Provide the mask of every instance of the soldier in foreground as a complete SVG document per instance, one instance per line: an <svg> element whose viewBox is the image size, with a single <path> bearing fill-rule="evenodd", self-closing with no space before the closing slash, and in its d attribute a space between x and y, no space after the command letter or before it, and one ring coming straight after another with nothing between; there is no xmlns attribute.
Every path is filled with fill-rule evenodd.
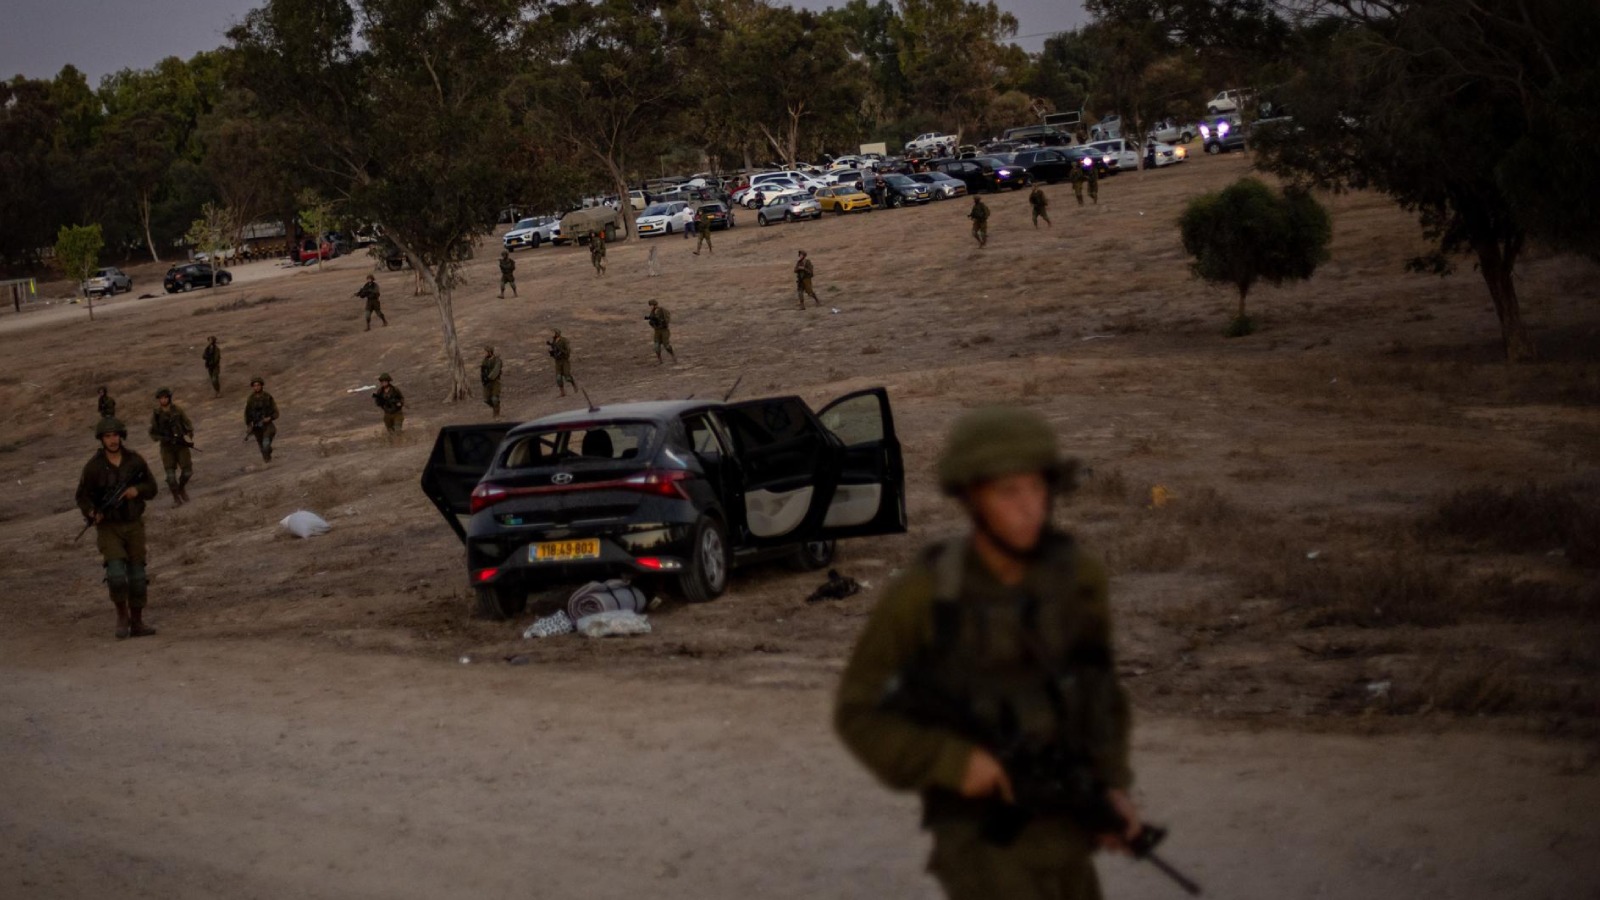
<svg viewBox="0 0 1600 900"><path fill-rule="evenodd" d="M571 350L569 341L564 337L559 329L552 329L552 337L547 343L548 351L554 363L556 370L556 379L560 396L566 396L564 385L571 384L576 390L576 384L571 373Z"/></svg>
<svg viewBox="0 0 1600 900"><path fill-rule="evenodd" d="M805 301L808 296L820 307L820 300L813 289L814 265L809 259L806 251L800 249L794 269L796 284L797 299L802 310L806 307Z"/></svg>
<svg viewBox="0 0 1600 900"><path fill-rule="evenodd" d="M990 214L990 210L980 197L974 196L972 207L967 217L972 220L972 235L976 240L980 249L986 247L988 222Z"/></svg>
<svg viewBox="0 0 1600 900"><path fill-rule="evenodd" d="M663 363L662 353L664 349L675 360L675 353L671 344L670 325L671 318L670 313L665 307L660 306L655 299L648 301L649 309L646 319L653 331L653 349L658 361L658 365Z"/></svg>
<svg viewBox="0 0 1600 900"><path fill-rule="evenodd" d="M217 337L211 336L203 354L203 361L208 374L209 381L214 391L214 396L220 397L220 377L221 355Z"/></svg>
<svg viewBox="0 0 1600 900"><path fill-rule="evenodd" d="M517 290L515 279L515 261L511 258L509 250L503 250L499 261L500 281L499 298L503 299L505 289L509 286L516 298Z"/></svg>
<svg viewBox="0 0 1600 900"><path fill-rule="evenodd" d="M251 393L247 399L244 411L244 417L248 429L246 439L252 437L256 439L263 461L269 463L272 459L272 445L276 432L275 421L280 415L273 396L264 391L264 381L259 375L251 379Z"/></svg>
<svg viewBox="0 0 1600 900"><path fill-rule="evenodd" d="M380 297L380 289L373 275L369 274L366 278L365 282L355 295L365 299L365 318L366 330L370 330L370 322L373 315L377 315L386 328L387 320L381 308Z"/></svg>
<svg viewBox="0 0 1600 900"><path fill-rule="evenodd" d="M186 485L192 474L193 425L185 412L172 401L172 390L164 387L157 391L149 432L150 440L157 441L168 487L173 496L175 506L187 502Z"/></svg>
<svg viewBox="0 0 1600 900"><path fill-rule="evenodd" d="M116 418L104 417L94 429L101 447L83 468L74 498L86 521L95 528L97 548L102 556L110 598L117 614L115 635L118 639L152 635L156 632L142 621L147 598L146 543L142 518L145 502L155 497L159 489L144 458L124 445L127 428Z"/></svg>
<svg viewBox="0 0 1600 900"><path fill-rule="evenodd" d="M502 360L497 355L492 345L485 345L485 355L480 365L480 379L484 389L484 402L492 409L494 418L498 419L501 413L500 402L501 381L503 370Z"/></svg>
<svg viewBox="0 0 1600 900"><path fill-rule="evenodd" d="M379 375L380 389L372 395L376 405L383 411L383 423L390 438L398 437L402 432L404 417L404 398L399 389L393 385L391 377L387 372Z"/></svg>
<svg viewBox="0 0 1600 900"><path fill-rule="evenodd" d="M1099 175L1098 166L1091 163L1091 165L1087 166L1085 171L1088 193L1094 206L1098 204Z"/></svg>
<svg viewBox="0 0 1600 900"><path fill-rule="evenodd" d="M857 643L839 687L835 725L852 753L890 788L922 792L925 825L934 835L930 869L952 900L1097 900L1101 894L1091 857L1096 846L1119 849L1142 832L1136 811L1126 793L1133 779L1128 760L1130 720L1128 706L1114 669L1106 570L1051 521L1054 497L1071 486L1075 463L1060 456L1055 435L1041 416L1021 410L987 409L970 412L955 423L936 467L941 488L962 503L972 524L971 534L931 547L886 590ZM1043 800L1041 784L1083 785L1081 796L1100 816L1077 815L1072 807Z"/></svg>
<svg viewBox="0 0 1600 900"><path fill-rule="evenodd" d="M1082 164L1072 165L1071 170L1070 180L1077 203L1081 208L1084 204L1084 189L1086 178L1085 169L1094 167L1092 160L1083 160L1087 165Z"/></svg>
<svg viewBox="0 0 1600 900"><path fill-rule="evenodd" d="M698 256L702 243L709 254L713 254L711 235L711 227L713 219L709 211L703 207L695 213L698 236L694 255Z"/></svg>
<svg viewBox="0 0 1600 900"><path fill-rule="evenodd" d="M596 278L604 275L606 268L606 247L603 232L596 232L591 234L590 245L591 261L596 273Z"/></svg>
<svg viewBox="0 0 1600 900"><path fill-rule="evenodd" d="M101 418L110 418L115 416L116 405L116 401L109 396L107 387L101 385L97 390L97 409Z"/></svg>
<svg viewBox="0 0 1600 900"><path fill-rule="evenodd" d="M1049 201L1041 186L1035 185L1028 198L1032 213L1032 224L1036 229L1041 218L1048 226L1053 227L1047 211Z"/></svg>

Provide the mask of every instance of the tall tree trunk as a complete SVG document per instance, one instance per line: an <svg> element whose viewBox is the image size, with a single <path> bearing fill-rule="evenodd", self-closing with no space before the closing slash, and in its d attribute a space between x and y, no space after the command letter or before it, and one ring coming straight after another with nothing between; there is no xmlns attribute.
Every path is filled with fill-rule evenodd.
<svg viewBox="0 0 1600 900"><path fill-rule="evenodd" d="M156 244L153 239L151 227L150 200L150 192L146 191L141 193L140 213L148 248L153 261L159 264L162 260L158 254Z"/></svg>
<svg viewBox="0 0 1600 900"><path fill-rule="evenodd" d="M87 306L90 320L94 322L93 296L85 289L80 284L80 288L83 292Z"/></svg>
<svg viewBox="0 0 1600 900"><path fill-rule="evenodd" d="M438 270L429 272L435 288L435 297L440 314L445 356L452 382L450 391L446 397L446 402L455 402L472 396L471 390L454 320L452 290L447 264L442 264Z"/></svg>
<svg viewBox="0 0 1600 900"><path fill-rule="evenodd" d="M1474 240L1473 247L1478 259L1480 272L1488 287L1501 328L1504 351L1508 362L1521 362L1534 360L1537 356L1536 347L1528 336L1520 315L1520 305L1513 277L1515 263L1521 249L1523 239L1518 236L1502 242L1494 239Z"/></svg>
<svg viewBox="0 0 1600 900"><path fill-rule="evenodd" d="M1246 318L1247 314L1246 302L1248 293L1250 289L1250 285L1239 285L1239 300L1237 316L1240 320Z"/></svg>

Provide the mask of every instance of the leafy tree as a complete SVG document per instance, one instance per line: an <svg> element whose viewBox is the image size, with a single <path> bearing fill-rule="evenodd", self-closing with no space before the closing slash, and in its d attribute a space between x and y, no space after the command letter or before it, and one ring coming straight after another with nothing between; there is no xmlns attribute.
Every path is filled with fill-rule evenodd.
<svg viewBox="0 0 1600 900"><path fill-rule="evenodd" d="M187 243L206 255L212 267L212 286L215 287L215 271L222 261L218 257L220 252L228 247L237 230L229 211L213 203L206 203L202 208L202 216L194 220L185 236Z"/></svg>
<svg viewBox="0 0 1600 900"><path fill-rule="evenodd" d="M322 258L320 251L324 235L333 219L334 205L320 196L315 190L307 188L297 196L298 211L297 220L300 228L309 235L318 249L317 266L321 270Z"/></svg>
<svg viewBox="0 0 1600 900"><path fill-rule="evenodd" d="M89 318L93 321L93 300L84 284L97 267L100 253L104 244L100 226L96 224L88 226L62 226L58 233L55 248L56 259L69 279L78 283L88 306Z"/></svg>
<svg viewBox="0 0 1600 900"><path fill-rule="evenodd" d="M1316 268L1328 258L1327 246L1331 238L1331 222L1327 212L1308 192L1292 189L1279 193L1256 179L1245 178L1219 192L1202 195L1191 200L1179 220L1184 249L1194 258L1191 268L1195 275L1209 282L1233 285L1239 293L1238 313L1229 331L1234 335L1249 334L1253 327L1245 309L1248 293L1259 280L1278 285L1286 281L1310 279Z"/></svg>
<svg viewBox="0 0 1600 900"><path fill-rule="evenodd" d="M1007 41L1017 33L1018 24L1014 15L1001 11L993 0L900 0L900 16L892 24L900 67L909 89L909 100L923 109L939 110L956 132L970 134L988 123L990 108L999 93L1021 79L1017 57Z"/></svg>
<svg viewBox="0 0 1600 900"><path fill-rule="evenodd" d="M1265 167L1303 183L1334 189L1373 189L1389 195L1403 208L1416 214L1435 251L1410 263L1416 270L1446 273L1460 255L1472 256L1493 300L1507 360L1526 360L1537 355L1522 319L1514 271L1530 238L1589 252L1600 243L1600 179L1586 153L1600 136L1593 98L1600 85L1592 50L1600 40L1600 4L1547 0L1400 0L1388 3L1325 0L1326 19L1308 24L1297 76L1280 90L1294 118L1294 129L1258 129L1253 136Z"/></svg>

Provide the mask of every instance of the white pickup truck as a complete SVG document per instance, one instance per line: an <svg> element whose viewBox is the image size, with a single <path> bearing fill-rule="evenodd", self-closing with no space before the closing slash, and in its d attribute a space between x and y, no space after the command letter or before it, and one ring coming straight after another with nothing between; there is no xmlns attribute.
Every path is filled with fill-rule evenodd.
<svg viewBox="0 0 1600 900"><path fill-rule="evenodd" d="M904 151L906 155L933 155L941 148L952 155L959 141L957 136L934 132L919 135L905 144Z"/></svg>

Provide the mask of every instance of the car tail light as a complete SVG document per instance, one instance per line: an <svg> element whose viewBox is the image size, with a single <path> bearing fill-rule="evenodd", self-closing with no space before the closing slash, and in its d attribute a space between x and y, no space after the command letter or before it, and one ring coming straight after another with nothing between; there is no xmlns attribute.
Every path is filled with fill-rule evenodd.
<svg viewBox="0 0 1600 900"><path fill-rule="evenodd" d="M508 498L511 494L505 489L497 485L484 483L475 487L470 497L470 513L475 514L496 504Z"/></svg>
<svg viewBox="0 0 1600 900"><path fill-rule="evenodd" d="M626 488L648 494L675 499L689 499L688 494L683 485L692 475L686 470L652 470L623 480L622 485Z"/></svg>
<svg viewBox="0 0 1600 900"><path fill-rule="evenodd" d="M498 575L498 568L489 568L487 569L481 569L476 571L473 576L473 581L480 584L490 581Z"/></svg>

